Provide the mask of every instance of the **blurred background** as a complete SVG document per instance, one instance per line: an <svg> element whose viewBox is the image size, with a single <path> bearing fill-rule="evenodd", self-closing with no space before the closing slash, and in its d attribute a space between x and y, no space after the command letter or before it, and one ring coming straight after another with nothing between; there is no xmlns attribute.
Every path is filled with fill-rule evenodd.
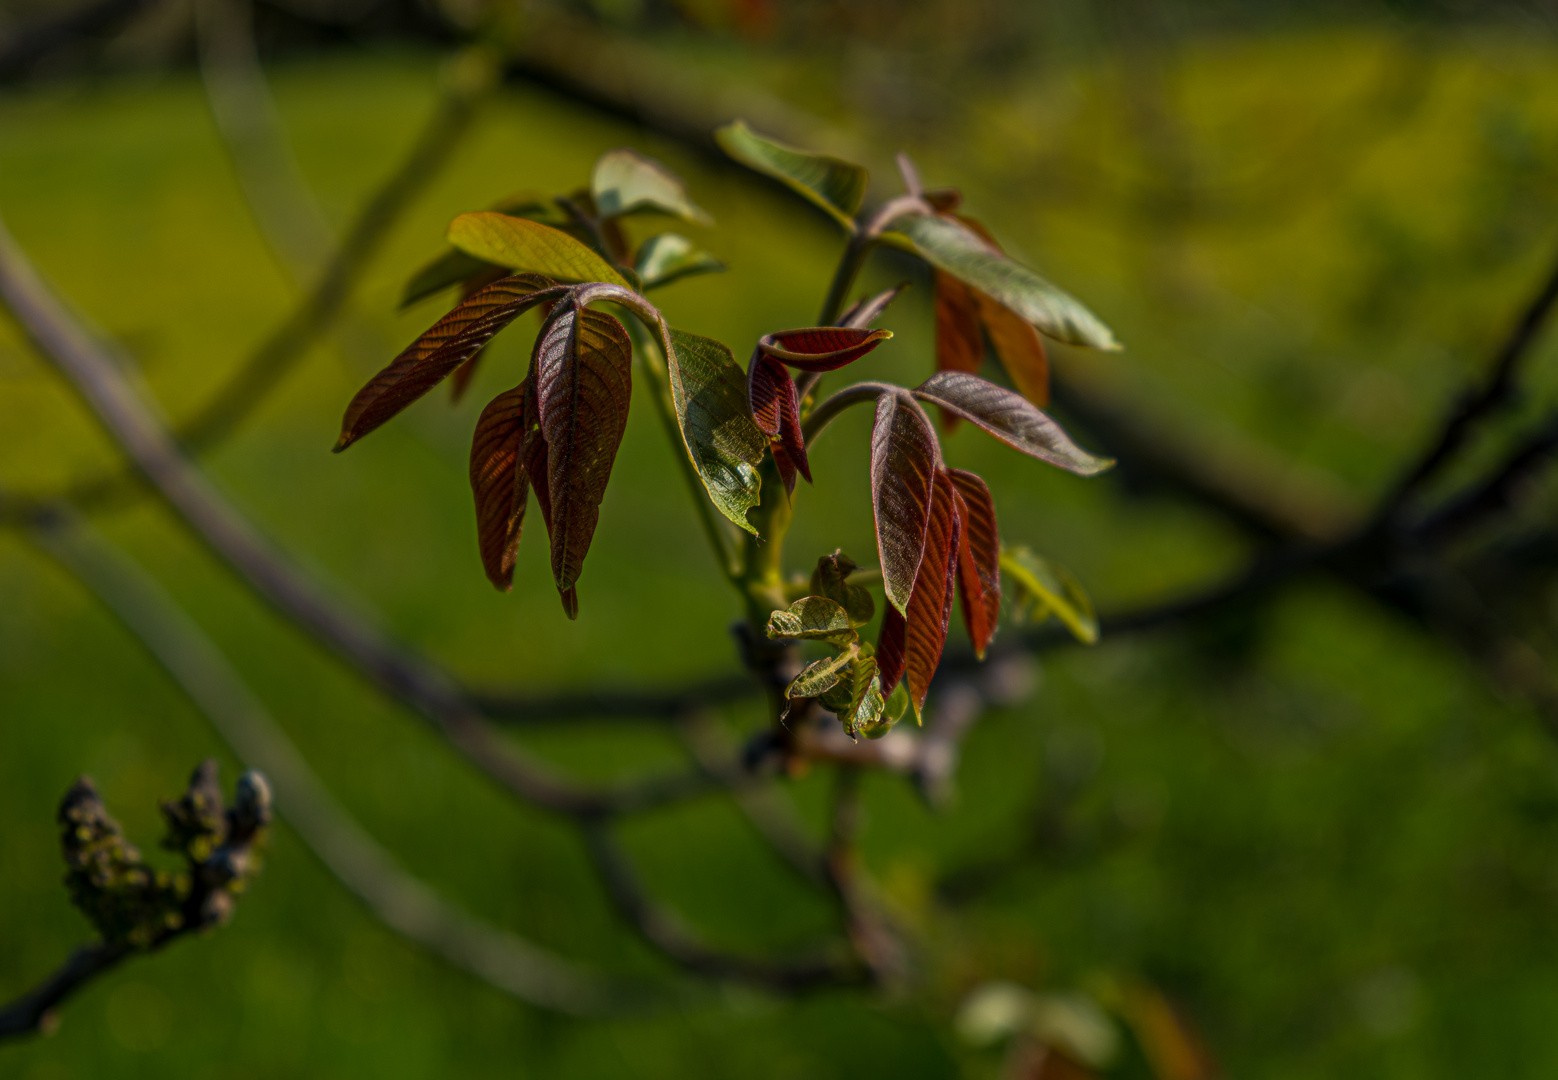
<svg viewBox="0 0 1558 1080"><path fill-rule="evenodd" d="M1236 575L1273 537L1172 477L1178 461L1310 539L1338 536L1367 515L1489 361L1547 275L1558 243L1558 8L1547 2L1370 3L622 0L485 7L480 0L3 0L0 4L0 216L46 278L103 334L168 419L191 417L297 307L338 238L414 147L461 72L455 51L480 40L502 54L502 80L428 162L428 175L355 277L343 315L232 434L200 458L223 490L351 606L480 687L667 686L738 669L727 627L740 612L711 563L655 417L636 402L572 624L559 612L537 537L522 543L513 593L496 594L480 574L465 470L471 428L483 402L520 378L535 320L498 339L466 399L435 393L348 455L328 454L346 400L443 309L437 299L396 311L404 280L439 250L448 219L520 191L565 192L584 184L601 152L627 145L667 163L718 224L685 230L730 267L658 294L671 322L747 350L758 334L813 321L843 240L825 216L719 156L708 134L728 119L872 166L872 202L898 192L891 155L909 150L930 186L952 185L1006 246L1098 311L1127 346L1117 355L1053 348L1061 416L1084 444L1122 457L1117 472L1089 482L1043 467L966 428L947 440L947 457L989 479L1007 542L1028 544L1076 572L1103 613L1149 609ZM924 939L924 978L910 995L830 990L793 998L725 988L646 1017L565 1019L517 1002L385 930L281 822L261 877L225 930L127 964L71 1000L53 1037L0 1046L4 1077L1053 1077L968 1021L970 995L1004 982L1107 1021L1121 1048L1097 1069L1111 1077L1547 1077L1558 1068L1558 753L1554 686L1558 487L1535 471L1492 518L1402 570L1395 593L1320 571L1202 616L1039 655L1026 696L986 714L968 737L950 803L933 809L900 776L866 776L863 856L891 912ZM94 509L94 527L147 570L231 660L339 799L410 870L480 916L597 967L653 976L668 970L612 913L567 822L507 800L419 722L331 660L243 588L153 499ZM92 595L15 529L0 531L0 1000L31 987L91 933L61 888L54 807L76 775L89 772L132 838L153 849L158 810L202 756L241 767L204 718ZM783 951L833 928L835 912L761 847L729 799L705 799L634 819L622 836L650 887L722 946ZM9 321L0 320L0 494L46 494L119 459L87 411ZM796 502L794 569L837 547L872 562L867 417L856 409L830 433ZM585 717L519 731L524 746L584 777L611 778L685 760L664 726ZM1424 495L1428 508L1477 480L1555 406L1558 347L1538 340L1521 396ZM897 335L860 372L915 383L934 369L932 296L922 268L882 254L866 283L913 282L883 322ZM785 784L820 837L830 792L820 771ZM764 723L750 701L721 711L733 733Z"/></svg>

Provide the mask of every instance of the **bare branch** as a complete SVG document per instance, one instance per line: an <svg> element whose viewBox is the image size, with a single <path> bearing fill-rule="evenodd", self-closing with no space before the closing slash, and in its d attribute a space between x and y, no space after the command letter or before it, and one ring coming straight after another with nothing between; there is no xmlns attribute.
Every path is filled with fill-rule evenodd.
<svg viewBox="0 0 1558 1080"><path fill-rule="evenodd" d="M64 1000L93 979L115 967L135 950L124 944L109 944L101 942L77 948L65 963L36 988L7 1005L0 1007L0 1040L11 1037L50 1033L57 1021L56 1009Z"/></svg>
<svg viewBox="0 0 1558 1080"><path fill-rule="evenodd" d="M338 317L355 282L405 208L427 186L469 124L488 87L477 78L453 78L407 156L366 203L314 287L288 319L261 344L231 378L189 419L175 428L176 442L189 453L200 453L222 442L304 356L308 348ZM23 525L60 497L81 509L126 502L137 496L141 489L137 472L113 466L71 483L65 492L46 495L11 495L0 501L0 524Z"/></svg>
<svg viewBox="0 0 1558 1080"><path fill-rule="evenodd" d="M449 963L528 1003L568 1013L592 1014L643 1002L644 989L616 983L581 968L511 933L490 926L449 904L435 891L410 875L340 806L230 662L147 572L90 531L87 525L63 508L30 529L29 537L95 595L184 692L240 760L265 772L275 792L278 810L331 873L362 900L383 923Z"/></svg>

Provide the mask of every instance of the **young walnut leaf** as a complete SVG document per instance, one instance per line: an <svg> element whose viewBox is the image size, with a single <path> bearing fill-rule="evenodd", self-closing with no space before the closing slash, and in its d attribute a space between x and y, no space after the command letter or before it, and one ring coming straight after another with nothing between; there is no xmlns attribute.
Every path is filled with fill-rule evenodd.
<svg viewBox="0 0 1558 1080"><path fill-rule="evenodd" d="M747 531L755 533L745 514L760 503L760 481L757 467L769 443L750 415L746 380L730 349L718 341L671 328L664 337L675 414L687 451L712 502L726 518Z"/></svg>
<svg viewBox="0 0 1558 1080"><path fill-rule="evenodd" d="M906 613L924 552L934 476L941 463L939 443L922 409L907 392L899 391L878 397L872 434L871 473L874 517L885 593L891 607L901 614ZM891 682L884 678L884 685L891 691Z"/></svg>
<svg viewBox="0 0 1558 1080"><path fill-rule="evenodd" d="M765 355L790 367L810 372L832 371L851 363L873 350L877 345L893 336L890 330L841 327L816 327L791 330L766 335L760 339L757 349Z"/></svg>
<svg viewBox="0 0 1558 1080"><path fill-rule="evenodd" d="M748 370L748 394L754 423L769 439L769 445L787 492L793 493L797 472L812 483L804 436L800 427L798 390L792 376L780 362L758 350L754 351Z"/></svg>
<svg viewBox="0 0 1558 1080"><path fill-rule="evenodd" d="M602 218L613 218L638 211L660 211L702 226L713 226L713 218L691 201L681 180L660 163L629 149L618 149L606 152L597 162L592 173L591 192L596 212Z"/></svg>
<svg viewBox="0 0 1558 1080"><path fill-rule="evenodd" d="M491 269L505 270L457 249L450 249L434 259L415 274L406 285L399 305L402 310L425 298L457 284L466 283L484 271ZM552 201L538 194L527 193L509 197L492 208L494 212L525 218L560 227L567 222Z"/></svg>
<svg viewBox="0 0 1558 1080"><path fill-rule="evenodd" d="M935 298L937 371L953 370L976 373L984 362L985 346L979 322L979 307L974 290L952 275L940 270L935 270Z"/></svg>
<svg viewBox="0 0 1558 1080"><path fill-rule="evenodd" d="M471 298L475 293L508 275L508 269L482 264L482 268L460 286L459 303L463 303ZM459 403L472 380L485 351L485 346L456 368L450 379L452 402ZM540 306L544 314L549 314L549 305L544 300Z"/></svg>
<svg viewBox="0 0 1558 1080"><path fill-rule="evenodd" d="M1002 305L982 293L974 292L981 319L993 349L1018 391L1033 404L1041 407L1049 402L1049 369L1047 355L1041 336L1034 327Z"/></svg>
<svg viewBox="0 0 1558 1080"><path fill-rule="evenodd" d="M631 390L631 343L625 328L612 316L581 306L575 293L558 305L536 340L533 363L540 429L546 444L553 576L570 618L577 616L575 587L599 517L599 508L626 426Z"/></svg>
<svg viewBox="0 0 1558 1080"><path fill-rule="evenodd" d="M1121 348L1109 328L1079 301L1033 271L1010 259L957 218L939 214L914 214L897 219L891 227L909 240L916 251L936 268L954 276L1003 305L1047 335L1062 342L1109 350Z"/></svg>
<svg viewBox="0 0 1558 1080"><path fill-rule="evenodd" d="M1053 614L1062 622L1077 640L1085 644L1093 644L1098 640L1099 627L1090 598L1073 575L1039 556L1026 547L1002 548L999 565L1007 574L1016 588L1012 604L1014 620L1037 625Z"/></svg>
<svg viewBox="0 0 1558 1080"><path fill-rule="evenodd" d="M988 488L980 477L969 471L950 468L945 471L957 496L955 502L962 526L959 545L958 590L964 622L977 655L982 660L998 626L1001 593L1000 576L1000 545L993 501Z"/></svg>
<svg viewBox="0 0 1558 1080"><path fill-rule="evenodd" d="M714 133L716 140L725 152L739 162L782 183L827 212L849 230L855 231L854 218L863 200L869 175L863 167L833 157L805 152L757 135L740 119Z"/></svg>
<svg viewBox="0 0 1558 1080"><path fill-rule="evenodd" d="M905 616L896 620L891 610L884 619L877 650L883 688L891 692L901 677L908 685L910 699L918 721L933 676L941 658L949 626L957 572L962 524L957 512L957 491L944 469L936 471L923 557Z"/></svg>
<svg viewBox="0 0 1558 1080"><path fill-rule="evenodd" d="M1113 466L1114 460L1095 456L1078 447L1057 423L1021 395L977 376L961 372L946 371L937 373L912 392L916 397L933 403L975 424L1008 445L1031 456L1083 476L1093 476Z"/></svg>
<svg viewBox="0 0 1558 1080"><path fill-rule="evenodd" d="M840 670L838 682L818 699L819 704L836 714L846 734L855 735L859 727L872 725L880 720L885 704L878 676L878 667L872 648L867 644L861 643L849 666Z"/></svg>
<svg viewBox="0 0 1558 1080"><path fill-rule="evenodd" d="M840 550L836 550L833 554L820 557L810 581L810 588L813 595L826 597L843 606L847 613L850 625L857 628L871 621L875 610L874 600L867 589L847 581L848 575L857 569L857 564Z"/></svg>
<svg viewBox="0 0 1558 1080"><path fill-rule="evenodd" d="M448 239L456 248L488 263L547 275L560 280L583 282L605 282L629 289L634 288L621 273L598 254L566 232L535 221L494 212L476 212L459 215L449 226Z"/></svg>
<svg viewBox="0 0 1558 1080"><path fill-rule="evenodd" d="M862 647L858 643L851 645L838 655L813 662L803 669L786 688L787 706L779 719L786 719L794 702L823 697L834 689L851 669Z"/></svg>
<svg viewBox="0 0 1558 1080"><path fill-rule="evenodd" d="M564 290L548 278L534 274L517 274L482 289L446 315L395 358L357 393L347 407L335 451L339 452L403 410L476 353L494 335L530 307L561 295Z"/></svg>
<svg viewBox="0 0 1558 1080"><path fill-rule="evenodd" d="M658 288L689 276L724 271L727 266L712 255L695 247L691 241L677 233L660 233L644 241L640 246L635 259L634 269L639 277L643 291Z"/></svg>
<svg viewBox="0 0 1558 1080"><path fill-rule="evenodd" d="M787 609L772 611L766 630L768 638L779 640L820 640L844 647L859 639L846 607L827 597L818 595L801 598Z"/></svg>
<svg viewBox="0 0 1558 1080"><path fill-rule="evenodd" d="M529 381L495 398L485 407L477 423L472 442L469 472L476 507L480 555L488 578L501 592L512 588L512 578L528 495L528 475L519 458L525 437Z"/></svg>

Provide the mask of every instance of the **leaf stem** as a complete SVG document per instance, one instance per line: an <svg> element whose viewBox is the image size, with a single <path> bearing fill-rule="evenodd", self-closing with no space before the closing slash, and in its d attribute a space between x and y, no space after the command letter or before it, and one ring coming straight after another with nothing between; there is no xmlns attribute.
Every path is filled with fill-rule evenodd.
<svg viewBox="0 0 1558 1080"><path fill-rule="evenodd" d="M818 404L805 418L802 423L803 433L808 450L823 430L843 411L853 405L868 401L874 401L883 394L896 392L897 388L885 383L868 381L850 385L838 391Z"/></svg>
<svg viewBox="0 0 1558 1080"><path fill-rule="evenodd" d="M741 564L731 546L726 528L717 516L692 463L688 458L674 414L669 378L661 351L650 339L650 335L637 320L629 320L628 327L644 371L652 384L649 396L690 493L701 523L720 570L728 582L745 595Z"/></svg>

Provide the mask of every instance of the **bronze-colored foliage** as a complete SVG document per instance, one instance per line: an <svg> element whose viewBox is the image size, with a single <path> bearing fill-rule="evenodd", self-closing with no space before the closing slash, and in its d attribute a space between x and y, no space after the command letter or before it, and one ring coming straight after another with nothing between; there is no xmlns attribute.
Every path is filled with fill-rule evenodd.
<svg viewBox="0 0 1558 1080"><path fill-rule="evenodd" d="M1000 543L993 500L982 478L966 470L947 468L945 473L953 488L961 525L958 566L958 590L964 622L977 655L982 659L998 625L1001 595L1000 570Z"/></svg>
<svg viewBox="0 0 1558 1080"><path fill-rule="evenodd" d="M972 374L948 371L937 373L913 391L914 396L933 403L973 423L1010 446L1034 457L1083 476L1091 476L1110 468L1115 462L1091 454L1076 445L1059 424L1021 395Z"/></svg>
<svg viewBox="0 0 1558 1080"><path fill-rule="evenodd" d="M754 351L749 368L748 390L753 419L759 429L769 437L770 448L788 492L793 492L797 473L812 482L803 434L800 427L798 390L792 377L782 363L758 349Z"/></svg>
<svg viewBox="0 0 1558 1080"><path fill-rule="evenodd" d="M529 381L496 397L484 409L475 428L470 455L470 480L476 506L479 548L485 572L495 587L507 592L512 586L512 578L529 490L528 474L519 457L527 433L526 420L529 404Z"/></svg>
<svg viewBox="0 0 1558 1080"><path fill-rule="evenodd" d="M900 625L889 631L890 613L878 642L877 655L883 690L890 694L901 676L909 688L910 699L918 719L943 651L948 630L958 568L962 523L957 510L958 493L945 469L936 471L925 537L924 556L915 579L908 607Z"/></svg>
<svg viewBox="0 0 1558 1080"><path fill-rule="evenodd" d="M938 269L935 274L936 352L938 371L952 370L976 373L984 361L985 345L979 322L980 309L975 291L958 279Z"/></svg>
<svg viewBox="0 0 1558 1080"><path fill-rule="evenodd" d="M564 290L550 279L536 274L514 274L482 289L437 322L376 375L351 400L343 418L340 437L334 449L339 452L399 413L475 354L495 334L535 304L561 295Z"/></svg>
<svg viewBox="0 0 1558 1080"><path fill-rule="evenodd" d="M549 495L553 511L549 524L554 578L570 618L578 614L574 588L598 520L600 504L625 430L631 393L631 341L624 327L612 316L582 306L576 293L559 302L538 338L532 360L541 434L546 444Z"/></svg>
<svg viewBox="0 0 1558 1080"><path fill-rule="evenodd" d="M1049 368L1047 354L1040 334L1033 326L1005 307L982 293L970 289L974 294L981 319L993 350L1019 392L1032 403L1042 407L1049 402Z"/></svg>
<svg viewBox="0 0 1558 1080"><path fill-rule="evenodd" d="M884 588L889 604L901 614L905 613L924 552L934 476L941 463L940 448L933 429L919 404L905 391L882 394L877 403L872 437L871 476L874 515Z"/></svg>
<svg viewBox="0 0 1558 1080"><path fill-rule="evenodd" d="M461 284L456 308L483 288L500 280L509 273L505 268L485 266ZM470 384L485 351L483 347L455 370L450 381L452 402L458 403L463 397ZM543 312L549 305L542 303Z"/></svg>
<svg viewBox="0 0 1558 1080"><path fill-rule="evenodd" d="M758 348L763 354L794 368L810 372L822 372L836 370L849 364L873 350L879 343L894 336L890 330L846 327L814 327L783 331L767 335L760 339Z"/></svg>

